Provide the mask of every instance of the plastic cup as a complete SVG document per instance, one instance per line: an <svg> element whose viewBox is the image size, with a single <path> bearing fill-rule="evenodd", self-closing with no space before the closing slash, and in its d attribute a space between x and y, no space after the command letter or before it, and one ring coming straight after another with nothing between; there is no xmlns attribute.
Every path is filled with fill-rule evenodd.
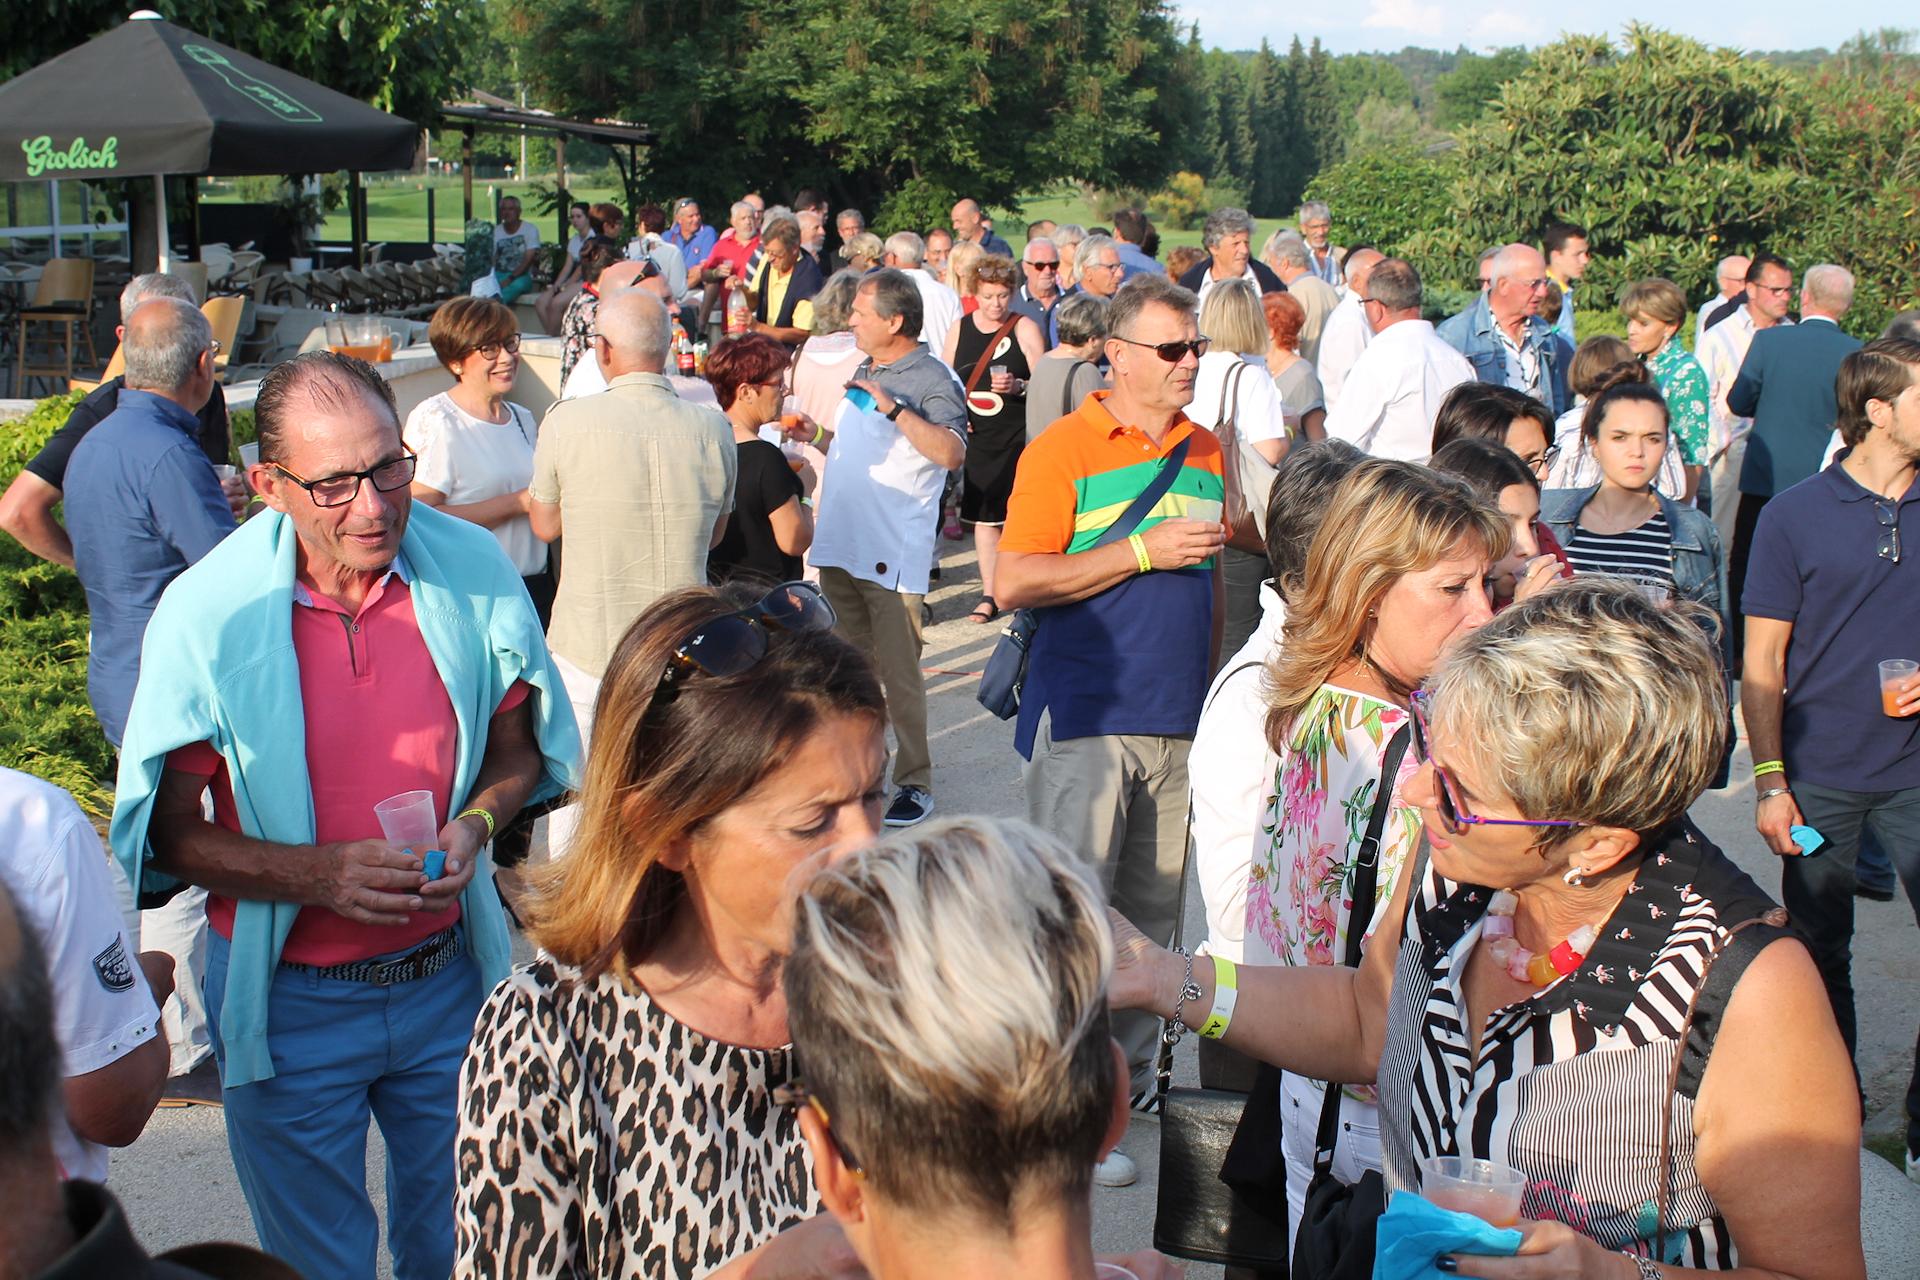
<svg viewBox="0 0 1920 1280"><path fill-rule="evenodd" d="M375 804L374 811L386 840L396 847L425 854L439 844L439 830L436 818L433 792L426 790L413 790L396 795Z"/></svg>
<svg viewBox="0 0 1920 1280"><path fill-rule="evenodd" d="M230 464L213 464L213 470L218 480L224 482L238 478L240 473L238 468Z"/></svg>
<svg viewBox="0 0 1920 1280"><path fill-rule="evenodd" d="M1185 518L1208 523L1220 523L1223 517L1224 507L1220 500L1192 499L1186 505Z"/></svg>
<svg viewBox="0 0 1920 1280"><path fill-rule="evenodd" d="M1421 1195L1436 1206L1477 1217L1496 1227L1515 1227L1518 1223L1527 1182L1524 1175L1499 1162L1455 1156L1425 1157L1420 1162L1422 1177Z"/></svg>
<svg viewBox="0 0 1920 1280"><path fill-rule="evenodd" d="M1898 704L1902 691L1899 687L1920 671L1920 663L1910 659L1885 659L1878 663L1879 679L1884 713L1889 717L1906 718Z"/></svg>

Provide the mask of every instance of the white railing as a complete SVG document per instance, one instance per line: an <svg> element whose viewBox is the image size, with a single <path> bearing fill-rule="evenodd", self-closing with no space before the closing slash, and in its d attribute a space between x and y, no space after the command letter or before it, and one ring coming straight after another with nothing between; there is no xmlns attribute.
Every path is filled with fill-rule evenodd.
<svg viewBox="0 0 1920 1280"><path fill-rule="evenodd" d="M120 211L119 220L99 222L84 219L78 222L63 221L61 213L61 180L53 179L46 182L51 222L37 225L0 225L0 242L9 242L45 240L51 242L51 257L66 256L64 246L66 241L74 241L84 245L82 256L94 256L94 242L98 239L119 239L124 242L128 229L124 207ZM20 183L18 187L25 189L30 184ZM82 203L92 204L89 196Z"/></svg>

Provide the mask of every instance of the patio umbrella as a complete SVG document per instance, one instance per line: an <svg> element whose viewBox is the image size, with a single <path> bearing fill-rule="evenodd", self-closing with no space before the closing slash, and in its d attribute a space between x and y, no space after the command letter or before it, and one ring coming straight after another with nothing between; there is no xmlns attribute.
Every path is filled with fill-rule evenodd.
<svg viewBox="0 0 1920 1280"><path fill-rule="evenodd" d="M0 85L0 180L185 175L275 174L411 168L419 135L416 125L142 11L120 26Z"/></svg>

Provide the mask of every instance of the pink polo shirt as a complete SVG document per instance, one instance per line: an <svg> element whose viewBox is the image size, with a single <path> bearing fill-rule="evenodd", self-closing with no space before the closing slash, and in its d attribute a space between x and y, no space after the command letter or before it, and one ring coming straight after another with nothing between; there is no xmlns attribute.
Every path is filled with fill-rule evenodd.
<svg viewBox="0 0 1920 1280"><path fill-rule="evenodd" d="M305 714L305 744L316 822L315 843L382 838L372 806L385 798L414 789L432 790L440 822L447 821L459 730L453 708L418 626L404 565L399 563L372 588L357 615L296 583L292 631ZM458 903L442 913L418 912L403 926L362 925L324 907L302 907L285 945L282 960L322 967L410 948L459 919ZM240 831L225 762L209 742L177 749L168 756L168 768L212 780L216 824ZM231 938L235 900L209 893L208 923L224 937ZM509 710L527 697L528 685L517 681L498 709Z"/></svg>

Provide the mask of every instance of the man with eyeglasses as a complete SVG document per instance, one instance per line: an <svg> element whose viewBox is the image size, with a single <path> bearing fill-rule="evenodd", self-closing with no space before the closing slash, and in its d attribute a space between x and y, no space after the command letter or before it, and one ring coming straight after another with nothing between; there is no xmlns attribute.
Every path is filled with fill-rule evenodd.
<svg viewBox="0 0 1920 1280"><path fill-rule="evenodd" d="M1086 237L1080 244L1075 254L1076 270L1081 288L1087 292L1110 300L1115 297L1123 281L1124 269L1117 243L1110 236L1097 234Z"/></svg>
<svg viewBox="0 0 1920 1280"><path fill-rule="evenodd" d="M1833 425L1837 421L1836 378L1844 359L1863 344L1838 328L1854 297L1853 274L1836 264L1817 264L1808 269L1803 280L1800 324L1776 326L1756 333L1726 398L1730 412L1747 416L1752 420L1738 481L1738 508L1727 566L1728 617L1738 619L1753 534L1762 509L1772 498L1820 471ZM1741 653L1738 629L1733 632L1735 662ZM1735 495L1721 494L1721 499L1731 503Z"/></svg>
<svg viewBox="0 0 1920 1280"><path fill-rule="evenodd" d="M1715 281L1719 291L1700 305L1697 313L1695 350L1699 351L1710 327L1745 302L1745 276L1751 261L1746 255L1730 255L1720 260L1716 267Z"/></svg>
<svg viewBox="0 0 1920 1280"><path fill-rule="evenodd" d="M1110 307L1105 352L1113 370L1113 390L1098 391L1028 444L1019 462L1001 545L996 596L1005 609L1031 608L1039 615L1016 726L1030 819L1094 862L1113 892L1113 906L1150 937L1166 945L1174 933L1187 842L1188 754L1221 638L1224 613L1221 567L1223 475L1219 442L1184 415L1206 340L1198 331L1195 295L1159 276L1141 275L1121 289ZM1127 1051L1135 1100L1149 1096L1157 1022L1138 1014L1116 1018L1115 1034ZM1157 479L1168 487L1130 535L1101 544L1101 537ZM1103 1160L1094 1177L1104 1185L1125 1185L1136 1176L1130 1159L1117 1152Z"/></svg>
<svg viewBox="0 0 1920 1280"><path fill-rule="evenodd" d="M1920 343L1885 336L1844 357L1837 378L1838 427L1846 448L1828 468L1777 495L1759 512L1744 589L1746 640L1740 698L1753 759L1757 829L1782 861L1782 901L1811 948L1850 1052L1858 1047L1850 961L1857 859L1863 840L1875 842L1897 870L1920 920L1920 675L1890 679L1879 670L1882 660L1920 657ZM1906 1098L1906 1173L1920 1182L1920 1047L1917 1043L1914 1073ZM1825 840L1816 850L1802 825Z"/></svg>
<svg viewBox="0 0 1920 1280"><path fill-rule="evenodd" d="M1446 396L1454 387L1474 380L1473 366L1436 334L1431 323L1422 318L1422 283L1416 269L1401 259L1384 259L1367 273L1360 301L1374 336L1349 372L1341 399L1325 416L1327 438L1345 440L1373 456L1425 463L1433 450L1433 425Z"/></svg>
<svg viewBox="0 0 1920 1280"><path fill-rule="evenodd" d="M1014 296L1011 309L1032 319L1046 337L1048 349L1057 344L1057 328L1053 325L1052 315L1057 303L1065 296L1059 287L1060 251L1049 238L1037 237L1028 241L1023 251L1021 265L1025 281Z"/></svg>
<svg viewBox="0 0 1920 1280"><path fill-rule="evenodd" d="M1756 334L1779 325L1791 325L1792 268L1783 258L1768 252L1755 253L1746 273L1745 301L1724 320L1710 325L1696 355L1709 380L1709 469L1704 485L1712 495L1712 513L1725 547L1734 545L1739 505L1737 497L1752 419L1733 410L1727 400ZM1737 614L1729 617L1737 624Z"/></svg>
<svg viewBox="0 0 1920 1280"><path fill-rule="evenodd" d="M1495 254L1489 265L1491 284L1469 307L1436 327L1438 336L1466 357L1480 381L1514 388L1547 404L1557 418L1572 405L1566 377L1574 348L1541 313L1550 279L1542 252L1525 243L1510 243Z"/></svg>
<svg viewBox="0 0 1920 1280"><path fill-rule="evenodd" d="M278 365L263 381L255 407L261 454L249 477L268 508L170 586L146 632L149 655L128 721L112 833L113 851L143 904L198 886L208 891L207 1000L222 1077L229 1144L261 1245L308 1276L372 1276L381 1226L366 1191L368 1118L378 1119L388 1152L388 1240L400 1280L446 1277L453 1265L452 1200L460 1066L480 1004L511 966L511 943L484 846L526 805L578 785L579 737L520 576L487 529L410 501L413 468L389 386L367 363L316 351ZM403 846L386 840L374 806L417 790L430 793L436 837ZM202 817L202 796L211 791L213 820Z"/></svg>

